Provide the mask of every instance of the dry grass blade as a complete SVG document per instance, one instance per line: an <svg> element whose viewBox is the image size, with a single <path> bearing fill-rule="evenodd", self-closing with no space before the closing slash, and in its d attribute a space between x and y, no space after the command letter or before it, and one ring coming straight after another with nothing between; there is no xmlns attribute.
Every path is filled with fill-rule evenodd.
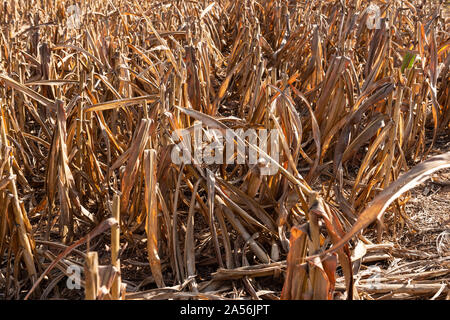
<svg viewBox="0 0 450 320"><path fill-rule="evenodd" d="M213 239L214 247L217 259L218 265L223 269L223 262L218 240L215 224L214 206L215 196L215 179L214 175L211 171L207 169L206 173L207 177L208 199L208 206L209 210L208 214L209 218L209 225L210 229Z"/></svg>
<svg viewBox="0 0 450 320"><path fill-rule="evenodd" d="M0 79L2 79L6 84L28 96L32 98L45 106L50 110L54 111L56 110L55 106L55 102L28 88L22 84L12 79L5 75L0 75Z"/></svg>
<svg viewBox="0 0 450 320"><path fill-rule="evenodd" d="M321 256L335 252L343 246L359 232L378 219L379 219L391 203L403 193L411 189L425 180L434 172L446 168L450 168L450 152L433 157L419 164L404 174L387 188L380 193L360 215L355 223L342 239L331 248L318 255L312 256L306 259L311 260L318 256Z"/></svg>
<svg viewBox="0 0 450 320"><path fill-rule="evenodd" d="M144 150L144 163L145 185L145 206L147 211L146 220L147 246L148 254L148 258L152 271L153 276L157 284L160 288L165 286L161 270L161 264L157 249L158 247L158 230L157 208L156 185L156 149Z"/></svg>
<svg viewBox="0 0 450 320"><path fill-rule="evenodd" d="M84 111L86 112L101 111L113 109L123 107L128 105L139 104L145 102L153 102L157 100L159 96L153 95L149 95L147 96L130 98L126 98L118 100L110 101L96 104L91 106L87 106Z"/></svg>

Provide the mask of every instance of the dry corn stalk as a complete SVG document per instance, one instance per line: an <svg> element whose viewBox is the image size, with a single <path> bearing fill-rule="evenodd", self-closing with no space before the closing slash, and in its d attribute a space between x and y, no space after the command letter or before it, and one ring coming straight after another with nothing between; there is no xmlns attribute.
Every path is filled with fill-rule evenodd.
<svg viewBox="0 0 450 320"><path fill-rule="evenodd" d="M303 236L294 237L289 251L287 232L305 224L310 227L301 262L308 267L308 273L288 268L289 279L303 285L304 291L285 281L283 298L332 298L334 255L317 258L332 245L343 271L348 298L359 298L353 284L350 240L386 209L392 210L398 218L406 216L404 207L407 197L389 187L410 182L400 175L419 161L425 160L450 123L449 73L450 61L445 8L434 2L394 0L388 4L378 3L380 15L374 26L367 12L369 4L363 1L296 2L280 0L193 2L84 1L71 9L62 1L41 1L37 7L30 0L6 0L0 4L0 42L1 139L0 154L0 259L6 260L5 269L14 279L5 291L11 294L23 276L16 271L23 261L29 277L38 277L35 265L43 257L34 249L34 240L76 246L110 214L110 198L114 198L114 212L119 211L116 194L120 194L120 232L124 245L137 246L146 238L147 256L155 284L162 289L168 281L186 285L198 298L208 286L202 286L197 275L206 270L239 270L285 259ZM269 130L280 138L265 151L248 138L232 137L234 147L245 145L245 152L225 147L228 163L176 163L171 156L175 146L190 146L189 160L212 149L209 143L228 130ZM249 296L258 297L251 274L246 271L243 287ZM113 227L112 262L119 269L117 227ZM262 175L268 160L274 161L275 174ZM198 122L204 139L192 149ZM260 162L249 163L249 150L257 152ZM428 163L434 171L447 165L433 161ZM116 277L112 297L117 298L120 279ZM29 293L45 278L42 274ZM277 160L267 157L276 149ZM52 286L59 277L51 275ZM143 285L154 284L144 278Z"/></svg>
<svg viewBox="0 0 450 320"><path fill-rule="evenodd" d="M98 292L99 294L100 283L98 259L98 255L97 252L89 252L86 259L84 271L85 275L85 300L97 300Z"/></svg>

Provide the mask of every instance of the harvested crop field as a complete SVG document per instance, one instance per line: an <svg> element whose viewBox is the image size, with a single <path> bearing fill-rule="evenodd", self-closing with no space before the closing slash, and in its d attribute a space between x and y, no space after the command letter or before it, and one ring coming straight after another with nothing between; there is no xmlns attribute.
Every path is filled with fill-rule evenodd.
<svg viewBox="0 0 450 320"><path fill-rule="evenodd" d="M193 1L118 1L7 0L0 2L0 299L48 299L131 300L176 299L216 300L231 299L261 300L402 299L450 300L450 1L369 1L354 0L328 1L247 0Z"/></svg>

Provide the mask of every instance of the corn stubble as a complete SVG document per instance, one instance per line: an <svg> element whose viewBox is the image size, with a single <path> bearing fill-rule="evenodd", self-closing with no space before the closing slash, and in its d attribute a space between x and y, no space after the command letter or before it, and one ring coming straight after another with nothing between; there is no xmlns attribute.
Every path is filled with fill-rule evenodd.
<svg viewBox="0 0 450 320"><path fill-rule="evenodd" d="M41 1L22 0L0 2L1 35L0 40L0 277L1 298L171 299L333 299L338 288L349 299L367 298L364 285L355 284L356 264L371 248L362 233L376 220L380 226L386 209L404 220L405 193L437 170L450 167L450 152L429 158L436 136L449 128L450 123L448 7L432 1L379 1L382 22L379 29L368 29L365 1L194 1L81 1L79 25L68 26L71 13L66 2L57 0ZM262 176L258 166L243 164L224 165L186 164L177 165L171 161L174 130L192 128L199 120L205 129L277 129L280 152L276 175ZM66 265L74 264L85 270L82 295L64 288ZM437 288L433 286L406 291L416 297ZM138 266L143 266L148 278L136 278ZM336 278L343 275L345 281L336 287ZM112 251L105 255L105 245Z"/></svg>

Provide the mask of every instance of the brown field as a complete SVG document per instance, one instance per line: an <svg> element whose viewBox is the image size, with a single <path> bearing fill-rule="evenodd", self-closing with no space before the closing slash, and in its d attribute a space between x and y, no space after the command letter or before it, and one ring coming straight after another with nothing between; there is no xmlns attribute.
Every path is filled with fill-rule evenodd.
<svg viewBox="0 0 450 320"><path fill-rule="evenodd" d="M252 300L305 299L450 299L450 1L444 1L369 1L354 0L328 1L249 0L193 1L82 0L78 2L55 0L0 0L0 300L21 299L247 299ZM269 132L267 149L262 147L263 138L232 136L226 145L221 137L239 131ZM180 147L189 151L180 163L176 157ZM211 163L206 160L208 155L217 160Z"/></svg>

